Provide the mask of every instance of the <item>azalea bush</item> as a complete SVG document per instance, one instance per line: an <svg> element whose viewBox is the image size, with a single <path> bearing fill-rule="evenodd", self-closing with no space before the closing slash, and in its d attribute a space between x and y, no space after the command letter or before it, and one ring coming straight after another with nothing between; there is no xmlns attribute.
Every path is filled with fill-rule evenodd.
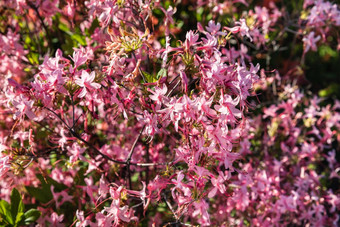
<svg viewBox="0 0 340 227"><path fill-rule="evenodd" d="M35 226L336 226L339 222L339 185L340 117L339 86L340 12L339 5L325 0L285 1L228 1L90 0L86 1L66 0L15 1L3 0L0 4L0 73L0 224L4 226L30 225Z"/></svg>

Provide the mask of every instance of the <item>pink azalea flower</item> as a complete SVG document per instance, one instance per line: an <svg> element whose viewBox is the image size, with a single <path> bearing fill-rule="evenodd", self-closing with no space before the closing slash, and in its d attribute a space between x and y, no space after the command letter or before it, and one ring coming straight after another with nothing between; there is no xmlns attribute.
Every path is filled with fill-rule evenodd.
<svg viewBox="0 0 340 227"><path fill-rule="evenodd" d="M85 157L82 154L85 152L86 148L82 148L77 144L79 143L73 143L72 147L68 147L68 150L71 155L70 158L70 163L74 163L79 160L86 161Z"/></svg>
<svg viewBox="0 0 340 227"><path fill-rule="evenodd" d="M150 196L147 195L146 190L146 186L145 182L142 181L143 187L143 189L141 191L127 190L128 193L136 197L139 197L141 200L142 201L144 210L147 209L148 205L149 205L151 200L150 201Z"/></svg>
<svg viewBox="0 0 340 227"><path fill-rule="evenodd" d="M75 81L75 83L81 87L82 87L82 89L78 96L79 98L83 98L87 93L87 90L91 91L95 89L99 89L101 86L100 84L93 82L95 78L95 73L94 71L89 74L87 71L83 70L82 73L81 78L77 78Z"/></svg>
<svg viewBox="0 0 340 227"><path fill-rule="evenodd" d="M200 215L200 219L199 220L201 225L204 226L210 226L210 216L208 212L209 204L208 206L207 202L202 199L194 203L195 210L192 215L195 217L196 216Z"/></svg>
<svg viewBox="0 0 340 227"><path fill-rule="evenodd" d="M102 175L99 182L99 188L98 192L100 196L105 196L108 192L109 194L109 187L107 181L105 179L104 175Z"/></svg>
<svg viewBox="0 0 340 227"><path fill-rule="evenodd" d="M234 116L238 118L241 118L242 116L242 112L236 108L234 107L238 104L239 100L235 99L234 100L228 95L221 95L221 97L220 102L219 100L220 105L215 105L215 110L219 112L228 116L231 116L233 120L234 118Z"/></svg>
<svg viewBox="0 0 340 227"><path fill-rule="evenodd" d="M109 1L105 1L103 6L98 7L101 11L101 12L98 18L99 20L103 25L103 26L107 26L110 22L113 17L114 19L116 12L117 14L118 6L119 5L114 4L114 2Z"/></svg>
<svg viewBox="0 0 340 227"><path fill-rule="evenodd" d="M192 31L188 31L190 32L187 32L186 36L185 45L184 43L185 47L186 50L190 50L190 47L197 45L198 43L199 34L196 33Z"/></svg>
<svg viewBox="0 0 340 227"><path fill-rule="evenodd" d="M210 34L214 36L219 35L226 35L226 33L222 32L220 32L221 26L221 24L217 22L215 25L215 22L211 20L211 21L208 22L208 26L206 28L207 31L211 33Z"/></svg>
<svg viewBox="0 0 340 227"><path fill-rule="evenodd" d="M120 222L123 221L129 223L127 222L138 220L136 219L138 218L133 216L133 210L128 208L128 206L126 206L120 207L121 198L121 192L124 188L120 187L118 189L110 188L110 193L113 200L110 206L111 207L104 207L104 211L106 212L106 217L112 225L113 226L119 226Z"/></svg>
<svg viewBox="0 0 340 227"><path fill-rule="evenodd" d="M158 127L158 120L157 115L153 114L151 114L147 111L144 111L143 114L143 116L138 116L138 120L143 122L145 125L144 133L145 133L152 139L154 135L160 131Z"/></svg>
<svg viewBox="0 0 340 227"><path fill-rule="evenodd" d="M211 198L215 196L217 192L218 189L222 194L226 192L226 185L225 187L224 183L227 179L227 178L222 171L219 171L219 174L217 178L214 176L211 177L211 183L213 184L214 188L209 192L208 197Z"/></svg>
<svg viewBox="0 0 340 227"><path fill-rule="evenodd" d="M252 38L249 33L249 28L246 23L245 19L239 19L241 20L234 23L238 26L231 27L233 28L224 27L224 28L232 33L240 33L241 36L247 36L252 42Z"/></svg>
<svg viewBox="0 0 340 227"><path fill-rule="evenodd" d="M63 214L59 215L57 213L53 212L51 215L51 220L50 218L51 223L49 223L53 226L58 227L62 227L65 225L61 223L63 221L64 217L64 215Z"/></svg>
<svg viewBox="0 0 340 227"><path fill-rule="evenodd" d="M155 86L155 91L154 91L150 89L147 90L151 93L153 94L149 96L151 100L155 101L158 105L161 105L163 102L168 100L169 99L165 96L168 90L166 85L162 85L164 86L162 88L156 87Z"/></svg>
<svg viewBox="0 0 340 227"><path fill-rule="evenodd" d="M305 36L302 41L304 42L304 53L307 53L310 49L314 51L318 50L317 49L316 42L318 42L321 38L319 34L316 38L315 35L314 31L311 32L307 35L309 36Z"/></svg>
<svg viewBox="0 0 340 227"><path fill-rule="evenodd" d="M76 222L76 227L85 227L89 225L87 224L90 224L89 220L85 219L84 215L84 211L77 210L76 212L76 216L78 220L77 224Z"/></svg>
<svg viewBox="0 0 340 227"><path fill-rule="evenodd" d="M13 104L14 106L18 111L15 113L14 118L21 118L26 114L29 119L33 120L36 116L32 110L32 109L34 102L33 100L29 100L28 98L21 94L17 100L13 100Z"/></svg>
<svg viewBox="0 0 340 227"><path fill-rule="evenodd" d="M64 203L68 201L68 202L72 202L72 200L73 196L70 196L65 190L60 192L56 192L54 191L54 187L55 186L51 185L51 190L54 200L56 204L56 208L59 209L60 206Z"/></svg>
<svg viewBox="0 0 340 227"><path fill-rule="evenodd" d="M5 156L1 155L1 152L0 154L0 179L7 173L11 166L10 163L10 158L9 156Z"/></svg>
<svg viewBox="0 0 340 227"><path fill-rule="evenodd" d="M88 59L88 57L85 49L83 48L79 49L75 49L75 51L73 53L73 57L70 58L73 60L74 64L74 69L78 68L81 65L85 63Z"/></svg>

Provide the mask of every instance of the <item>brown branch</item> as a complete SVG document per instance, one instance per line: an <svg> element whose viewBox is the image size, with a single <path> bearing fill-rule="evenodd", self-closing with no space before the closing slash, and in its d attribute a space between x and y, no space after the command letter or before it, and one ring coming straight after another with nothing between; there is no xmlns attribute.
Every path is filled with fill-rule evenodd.
<svg viewBox="0 0 340 227"><path fill-rule="evenodd" d="M38 10L38 7L35 6L34 3L31 2L27 0L26 2L29 7L33 9L36 13L39 20L40 20L43 27L46 33L48 40L49 44L52 45L52 40L51 35L49 30L44 22L44 20L40 14Z"/></svg>
<svg viewBox="0 0 340 227"><path fill-rule="evenodd" d="M80 135L73 130L57 113L50 109L46 107L43 107L55 115L68 129L71 134L79 140L81 141L96 152L99 156L100 155L107 160L111 161L118 164L127 165L132 165L142 167L152 166L167 165L172 163L133 163L127 160L128 161L121 161L113 159L108 156L104 154L99 150L91 144L83 139ZM139 139L140 135L139 135L136 140L130 151L128 158L128 160L130 156L130 160L132 155L137 142L135 142ZM143 131L142 129L141 132Z"/></svg>
<svg viewBox="0 0 340 227"><path fill-rule="evenodd" d="M144 125L140 132L138 136L135 140L131 148L127 158L126 161L127 164L130 164L131 158L133 154L135 148L138 141L141 136L142 132L144 131L145 125Z"/></svg>
<svg viewBox="0 0 340 227"><path fill-rule="evenodd" d="M129 184L129 188L132 189L131 173L130 164L131 158L133 154L135 148L140 137L141 137L143 130L144 132L145 125L144 125L139 134L135 140L131 148L127 158L126 161L127 168L128 172Z"/></svg>
<svg viewBox="0 0 340 227"><path fill-rule="evenodd" d="M171 97L170 96L175 89L177 88L181 81L179 80L177 83L168 94L167 97Z"/></svg>

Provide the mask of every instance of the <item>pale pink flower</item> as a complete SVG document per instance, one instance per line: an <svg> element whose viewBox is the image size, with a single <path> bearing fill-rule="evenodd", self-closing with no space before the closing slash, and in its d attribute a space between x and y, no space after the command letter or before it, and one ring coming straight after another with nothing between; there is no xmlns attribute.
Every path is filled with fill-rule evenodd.
<svg viewBox="0 0 340 227"><path fill-rule="evenodd" d="M127 190L127 192L131 195L136 196L134 197L139 197L141 200L142 201L144 210L147 209L148 206L151 200L150 201L150 197L151 196L147 195L146 190L146 186L145 182L142 181L143 187L144 188L140 191L131 190Z"/></svg>
<svg viewBox="0 0 340 227"><path fill-rule="evenodd" d="M127 222L134 221L138 220L136 219L138 218L133 216L133 210L131 209L127 206L120 207L121 197L121 193L123 189L122 187L117 188L119 189L110 188L110 192L112 199L113 199L111 204L110 207L104 207L104 212L106 212L107 221L113 225L111 226L119 226L120 222L122 221Z"/></svg>
<svg viewBox="0 0 340 227"><path fill-rule="evenodd" d="M57 213L53 212L51 215L51 220L50 218L51 224L52 226L59 227L63 227L64 225L63 223L62 225L63 218L64 220L64 216L63 214L59 215Z"/></svg>
<svg viewBox="0 0 340 227"><path fill-rule="evenodd" d="M85 157L82 154L85 152L86 148L82 148L77 144L79 143L73 143L72 147L68 147L68 150L71 155L69 161L71 162L69 163L74 163L79 160L86 161Z"/></svg>
<svg viewBox="0 0 340 227"><path fill-rule="evenodd" d="M198 44L198 40L199 36L198 34L192 31L189 31L188 33L187 31L185 43L184 45L186 50L190 50L190 47L192 47Z"/></svg>
<svg viewBox="0 0 340 227"><path fill-rule="evenodd" d="M33 120L36 116L32 110L32 109L34 102L33 100L29 100L28 98L23 95L20 95L18 99L14 100L13 99L13 104L17 111L14 116L15 119L19 118L19 119L23 117L24 114L26 114L29 119Z"/></svg>
<svg viewBox="0 0 340 227"><path fill-rule="evenodd" d="M154 91L150 89L147 90L151 93L153 94L149 96L151 100L155 101L159 105L163 103L163 101L167 101L169 99L165 96L168 90L166 85L162 85L164 86L162 88L156 87L155 86L155 91Z"/></svg>
<svg viewBox="0 0 340 227"><path fill-rule="evenodd" d="M76 227L85 227L89 225L90 224L89 220L86 220L84 216L84 211L77 210L76 212L76 216L78 220L77 224L76 222Z"/></svg>
<svg viewBox="0 0 340 227"><path fill-rule="evenodd" d="M1 155L0 160L0 179L7 173L11 166L10 163L10 157L8 156L3 156L0 154Z"/></svg>
<svg viewBox="0 0 340 227"><path fill-rule="evenodd" d="M99 188L98 192L100 196L105 196L108 192L109 194L109 188L108 183L105 178L103 174L102 175L99 182Z"/></svg>
<svg viewBox="0 0 340 227"><path fill-rule="evenodd" d="M302 40L304 43L304 53L307 53L310 49L314 51L318 50L317 49L316 43L321 39L320 35L319 34L316 38L315 35L314 31L310 32L307 37L306 35Z"/></svg>
<svg viewBox="0 0 340 227"><path fill-rule="evenodd" d="M216 105L214 106L216 111L220 112L222 114L226 114L224 115L231 116L233 120L235 118L233 117L241 118L242 116L242 112L238 109L235 107L239 102L239 100L237 99L232 100L231 96L227 95L222 95L220 101L219 100L220 105Z"/></svg>
<svg viewBox="0 0 340 227"><path fill-rule="evenodd" d="M151 114L147 111L146 110L143 112L143 116L139 116L137 117L139 121L142 121L145 125L144 133L145 133L152 139L154 135L160 131L158 127L158 119L156 114Z"/></svg>
<svg viewBox="0 0 340 227"><path fill-rule="evenodd" d="M103 25L103 26L107 26L110 22L115 16L118 10L118 5L117 5L112 1L105 1L103 5L97 8L101 10L101 12L98 18L99 20Z"/></svg>
<svg viewBox="0 0 340 227"><path fill-rule="evenodd" d="M241 20L234 23L237 25L231 28L225 27L224 28L234 34L236 33L240 33L241 36L247 36L252 42L252 38L249 33L249 28L246 23L245 19L239 19Z"/></svg>
<svg viewBox="0 0 340 227"><path fill-rule="evenodd" d="M95 89L99 89L101 86L100 84L93 82L95 78L95 73L94 71L89 74L87 71L83 70L82 73L81 78L77 78L75 81L75 83L81 87L82 87L82 89L78 96L80 98L84 97L87 93L87 90L91 91Z"/></svg>
<svg viewBox="0 0 340 227"><path fill-rule="evenodd" d="M72 200L73 196L71 196L64 190L60 192L56 192L54 191L54 187L55 186L51 185L51 190L56 206L57 209L59 209L62 204L68 201L68 202L72 202Z"/></svg>
<svg viewBox="0 0 340 227"><path fill-rule="evenodd" d="M78 68L81 65L85 63L88 59L88 57L85 49L83 48L79 48L81 49L75 49L73 53L73 57L70 58L73 60L74 64L74 69Z"/></svg>
<svg viewBox="0 0 340 227"><path fill-rule="evenodd" d="M221 26L221 24L217 22L215 25L215 22L211 20L211 21L208 22L208 27L207 25L206 29L210 34L214 36L219 35L226 35L226 33L222 32L220 32Z"/></svg>
<svg viewBox="0 0 340 227"><path fill-rule="evenodd" d="M210 226L210 216L208 212L209 206L207 202L203 199L200 200L194 203L195 210L192 214L193 217L200 215L199 221L202 226Z"/></svg>
<svg viewBox="0 0 340 227"><path fill-rule="evenodd" d="M212 190L209 192L208 197L209 198L211 198L215 196L217 192L218 189L222 194L226 192L226 185L225 187L224 183L227 179L227 178L222 171L219 171L219 174L217 178L214 176L211 177L211 182L213 185L214 186Z"/></svg>

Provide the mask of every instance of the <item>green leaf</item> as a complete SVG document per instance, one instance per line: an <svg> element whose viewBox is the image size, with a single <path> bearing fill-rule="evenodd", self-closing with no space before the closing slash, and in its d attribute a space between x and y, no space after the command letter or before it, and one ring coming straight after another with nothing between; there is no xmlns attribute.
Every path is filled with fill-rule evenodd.
<svg viewBox="0 0 340 227"><path fill-rule="evenodd" d="M18 223L22 222L24 213L23 212L19 212L16 217L15 224L17 225L21 225Z"/></svg>
<svg viewBox="0 0 340 227"><path fill-rule="evenodd" d="M319 47L319 52L320 56L324 57L328 55L328 56L332 57L336 57L338 53L337 51L333 49L329 46L326 46L324 45Z"/></svg>
<svg viewBox="0 0 340 227"><path fill-rule="evenodd" d="M33 64L39 64L39 54L37 53L30 52L27 56L30 63Z"/></svg>
<svg viewBox="0 0 340 227"><path fill-rule="evenodd" d="M64 32L69 35L72 35L72 31L71 33L70 30L68 26L66 24L59 22L58 27L58 28Z"/></svg>
<svg viewBox="0 0 340 227"><path fill-rule="evenodd" d="M31 38L28 34L25 38L25 44L29 44L33 41L31 41Z"/></svg>
<svg viewBox="0 0 340 227"><path fill-rule="evenodd" d="M324 97L328 97L333 94L337 92L339 90L340 86L339 84L334 83L328 86L328 87L324 89L319 91L319 96Z"/></svg>
<svg viewBox="0 0 340 227"><path fill-rule="evenodd" d="M151 83L156 81L153 81L153 76L150 74L144 71L142 71L142 73L147 83Z"/></svg>
<svg viewBox="0 0 340 227"><path fill-rule="evenodd" d="M42 203L47 203L53 199L53 196L50 189L45 187L39 188L32 187L26 186L26 189L31 196L32 196Z"/></svg>
<svg viewBox="0 0 340 227"><path fill-rule="evenodd" d="M131 181L133 182L137 182L139 178L140 174L138 171L137 173L136 173L131 177Z"/></svg>
<svg viewBox="0 0 340 227"><path fill-rule="evenodd" d="M1 200L0 203L0 214L3 219L8 223L12 225L14 224L14 222L12 218L11 212L11 208L10 204L6 201L5 200Z"/></svg>
<svg viewBox="0 0 340 227"><path fill-rule="evenodd" d="M147 83L153 83L159 80L160 78L168 76L167 75L167 70L164 68L163 68L156 74L158 75L153 75L148 73L144 71L142 71L142 73Z"/></svg>
<svg viewBox="0 0 340 227"><path fill-rule="evenodd" d="M83 46L86 46L86 42L85 37L78 34L74 34L70 36L72 37L71 38L76 42Z"/></svg>
<svg viewBox="0 0 340 227"><path fill-rule="evenodd" d="M63 190L67 189L67 186L63 184L59 183L51 178L51 177L47 176L43 177L41 174L37 174L37 177L40 181L42 185L47 185L47 186L49 189L52 184L55 188L55 190L59 192Z"/></svg>
<svg viewBox="0 0 340 227"><path fill-rule="evenodd" d="M10 198L11 202L11 213L13 221L15 221L15 223L17 223L21 220L19 219L18 221L17 215L24 212L24 205L22 201L21 195L20 194L16 188L13 188Z"/></svg>
<svg viewBox="0 0 340 227"><path fill-rule="evenodd" d="M53 197L51 190L51 185L53 185L55 189L54 190L58 192L59 192L66 189L68 187L65 185L57 182L51 178L47 176L43 177L41 174L37 174L37 178L40 180L41 184L42 185L38 188L32 187L27 186L26 188L30 195L34 197L43 203L47 203L54 198Z"/></svg>
<svg viewBox="0 0 340 227"><path fill-rule="evenodd" d="M27 211L24 215L25 219L25 223L26 225L34 223L39 217L40 217L41 213L39 210L35 209L31 209Z"/></svg>
<svg viewBox="0 0 340 227"><path fill-rule="evenodd" d="M81 167L79 171L77 173L74 178L75 185L81 185L85 186L86 184L84 180L85 176L85 168L83 167Z"/></svg>
<svg viewBox="0 0 340 227"><path fill-rule="evenodd" d="M158 80L163 77L166 77L167 75L167 70L164 68L163 68L158 72L157 76L157 80Z"/></svg>

